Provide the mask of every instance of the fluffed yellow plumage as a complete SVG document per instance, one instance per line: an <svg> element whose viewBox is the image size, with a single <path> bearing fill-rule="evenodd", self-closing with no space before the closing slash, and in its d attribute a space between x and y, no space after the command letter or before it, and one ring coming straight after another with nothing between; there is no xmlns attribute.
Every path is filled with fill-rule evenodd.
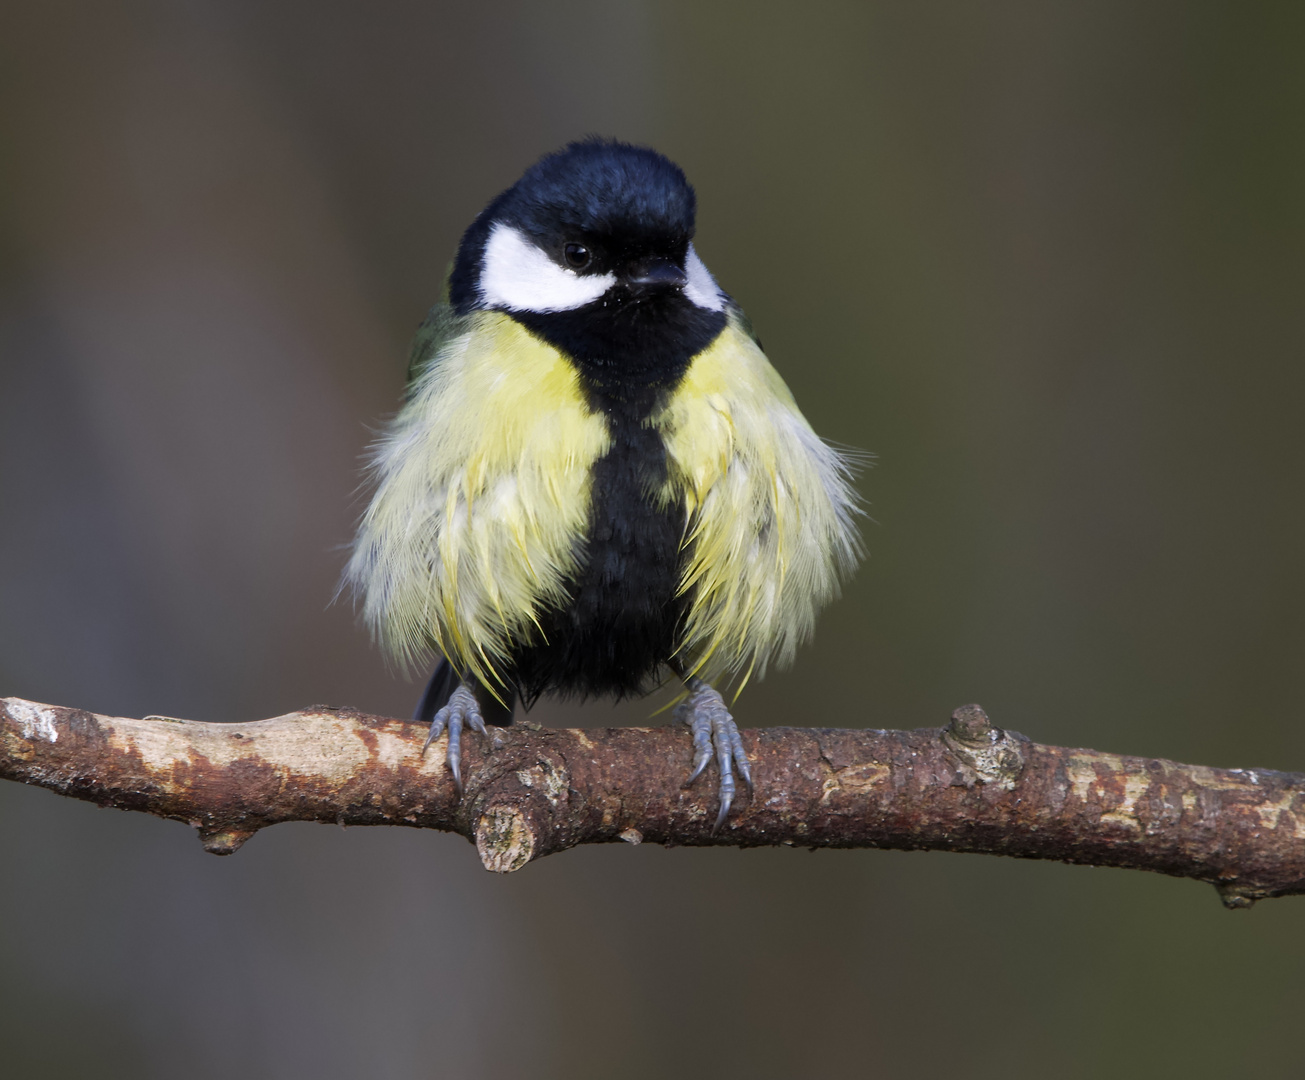
<svg viewBox="0 0 1305 1080"><path fill-rule="evenodd" d="M346 577L365 596L364 617L389 653L407 666L435 649L491 687L504 687L501 665L512 643L533 638L541 606L563 600L565 583L577 565L576 539L586 524L591 465L608 449L607 424L586 404L576 371L557 350L540 341L505 314L484 311L460 318L445 315L445 340L412 383L407 404L372 452L378 490L362 521Z"/></svg>
<svg viewBox="0 0 1305 1080"><path fill-rule="evenodd" d="M711 682L721 677L740 678L763 674L769 662L790 663L796 647L811 635L819 609L837 593L840 576L852 568L860 552L853 520L857 506L847 460L814 433L783 381L736 316L713 344L693 360L682 382L653 421L665 442L672 465L664 496L669 501L683 499L687 514L685 542L690 551L681 588L692 595L681 647L688 668Z"/></svg>
<svg viewBox="0 0 1305 1080"><path fill-rule="evenodd" d="M506 315L486 312L449 320L448 336L411 387L408 403L375 450L378 491L363 520L348 577L366 595L365 616L390 654L408 664L433 648L492 688L506 686L502 664L512 645L537 638L539 611L562 601L588 513L590 470L610 445L606 422L586 402L573 364ZM847 462L811 430L783 381L736 317L709 348L693 360L681 382L649 420L666 444L670 471L660 499L685 507L683 544L687 555L680 589L691 597L678 657L686 669L709 680L762 674L771 660L787 664L858 553Z"/></svg>

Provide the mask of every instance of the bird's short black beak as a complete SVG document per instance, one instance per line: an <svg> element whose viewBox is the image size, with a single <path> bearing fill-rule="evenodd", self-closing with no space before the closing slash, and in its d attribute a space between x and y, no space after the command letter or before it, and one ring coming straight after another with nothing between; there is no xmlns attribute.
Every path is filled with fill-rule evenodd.
<svg viewBox="0 0 1305 1080"><path fill-rule="evenodd" d="M627 280L631 286L648 289L683 287L687 279L685 271L679 266L667 259L656 258L643 261L631 267Z"/></svg>

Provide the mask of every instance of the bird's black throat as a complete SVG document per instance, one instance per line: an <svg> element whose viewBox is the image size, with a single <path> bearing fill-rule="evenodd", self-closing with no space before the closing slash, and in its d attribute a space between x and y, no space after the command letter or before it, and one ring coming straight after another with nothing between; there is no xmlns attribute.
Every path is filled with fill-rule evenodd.
<svg viewBox="0 0 1305 1080"><path fill-rule="evenodd" d="M725 313L694 306L677 290L662 290L643 296L618 290L604 300L574 311L550 313L511 312L516 321L556 348L575 365L591 407L606 418L611 439L610 450L593 465L589 518L566 603L542 613L540 639L516 649L512 679L527 707L544 691L579 697L644 693L675 650L689 598L678 593L683 570L684 506L658 504L668 473L666 448L649 419L682 378L694 356L706 349L725 327Z"/></svg>

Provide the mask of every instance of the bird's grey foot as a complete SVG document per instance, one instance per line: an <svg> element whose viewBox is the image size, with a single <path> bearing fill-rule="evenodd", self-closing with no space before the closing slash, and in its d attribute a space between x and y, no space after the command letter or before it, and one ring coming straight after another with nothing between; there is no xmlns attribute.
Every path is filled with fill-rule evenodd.
<svg viewBox="0 0 1305 1080"><path fill-rule="evenodd" d="M448 728L448 742L446 760L453 777L457 790L461 795L463 788L460 774L461 738L464 724L482 735L487 735L487 729L480 705L472 688L468 683L463 682L453 691L445 705L435 713L429 732L422 749L423 755L430 744Z"/></svg>
<svg viewBox="0 0 1305 1080"><path fill-rule="evenodd" d="M677 717L691 728L695 753L693 769L684 786L692 784L705 770L714 753L720 774L719 790L720 806L712 831L713 836L726 819L736 792L735 770L740 774L751 792L753 787L749 760L744 750L738 728L719 693L699 678L688 679L689 698L675 709Z"/></svg>

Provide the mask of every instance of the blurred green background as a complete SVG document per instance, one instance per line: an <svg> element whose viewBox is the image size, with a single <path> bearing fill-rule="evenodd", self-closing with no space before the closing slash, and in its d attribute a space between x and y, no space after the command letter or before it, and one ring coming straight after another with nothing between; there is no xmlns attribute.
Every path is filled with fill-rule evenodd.
<svg viewBox="0 0 1305 1080"><path fill-rule="evenodd" d="M7 0L0 16L0 692L106 712L249 720L324 701L404 716L420 688L391 676L344 603L328 607L359 504L358 458L373 426L397 405L408 337L437 293L460 232L538 154L591 131L653 144L681 163L698 187L703 259L746 308L817 431L879 456L865 477L870 558L795 667L742 697L743 725L935 726L968 700L1037 740L1228 766L1305 770L1300 686L1305 655L1305 123L1305 5L1285 3L476 3L316 0ZM190 829L0 784L0 1036L6 1076L222 1078L605 1077L1299 1077L1305 904L1297 898L1226 913L1209 887L1142 874L944 854L583 848L501 879L484 873L465 840L410 830L277 826L227 860L206 856ZM641 722L647 707L540 707L547 724Z"/></svg>

